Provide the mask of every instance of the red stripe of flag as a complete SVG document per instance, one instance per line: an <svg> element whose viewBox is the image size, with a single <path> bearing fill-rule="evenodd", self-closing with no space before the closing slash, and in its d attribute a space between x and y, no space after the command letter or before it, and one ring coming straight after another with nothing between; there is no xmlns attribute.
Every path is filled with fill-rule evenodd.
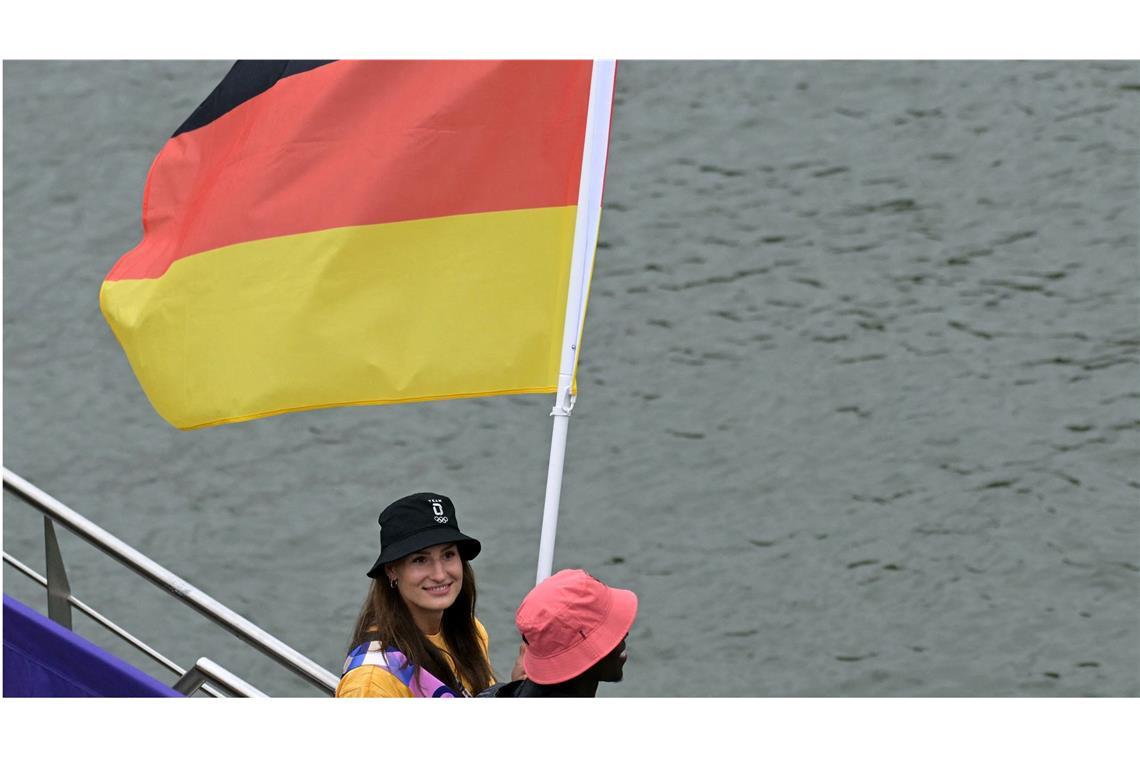
<svg viewBox="0 0 1140 760"><path fill-rule="evenodd" d="M575 205L587 103L574 95L589 87L590 61L511 62L475 61L341 61L288 77L209 124L171 139L157 157L148 178L143 211L144 241L118 261L107 280L157 278L178 258L241 242L332 228L493 211ZM383 92L383 97L360 97L361 92Z"/></svg>

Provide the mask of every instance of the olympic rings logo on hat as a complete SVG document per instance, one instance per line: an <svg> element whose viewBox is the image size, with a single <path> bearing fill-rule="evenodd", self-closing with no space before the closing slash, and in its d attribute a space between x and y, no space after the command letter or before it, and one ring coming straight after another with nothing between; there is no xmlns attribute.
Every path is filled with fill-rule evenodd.
<svg viewBox="0 0 1140 760"><path fill-rule="evenodd" d="M434 518L437 523L443 524L448 522L448 517L444 514L444 509L440 501L432 499L428 501L432 504L433 510Z"/></svg>

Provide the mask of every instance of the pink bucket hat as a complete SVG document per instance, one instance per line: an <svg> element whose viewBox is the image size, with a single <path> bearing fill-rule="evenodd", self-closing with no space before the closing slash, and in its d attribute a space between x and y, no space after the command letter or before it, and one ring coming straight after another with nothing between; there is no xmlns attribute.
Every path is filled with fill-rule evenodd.
<svg viewBox="0 0 1140 760"><path fill-rule="evenodd" d="M638 601L633 591L608 587L581 569L567 569L552 575L529 592L516 612L516 626L528 644L523 661L528 680L544 685L565 682L585 672L612 651L628 633L636 616Z"/></svg>

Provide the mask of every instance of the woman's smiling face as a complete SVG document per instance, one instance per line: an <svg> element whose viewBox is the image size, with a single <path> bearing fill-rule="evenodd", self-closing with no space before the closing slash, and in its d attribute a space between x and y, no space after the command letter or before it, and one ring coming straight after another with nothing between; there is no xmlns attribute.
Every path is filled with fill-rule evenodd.
<svg viewBox="0 0 1140 760"><path fill-rule="evenodd" d="M436 619L437 625L429 627L437 629L439 616L454 603L460 592L463 578L462 560L457 547L454 543L437 545L418 551L387 565L386 570L389 580L395 580L398 590L420 627L425 628L420 622L423 618ZM433 629L424 633L434 633Z"/></svg>

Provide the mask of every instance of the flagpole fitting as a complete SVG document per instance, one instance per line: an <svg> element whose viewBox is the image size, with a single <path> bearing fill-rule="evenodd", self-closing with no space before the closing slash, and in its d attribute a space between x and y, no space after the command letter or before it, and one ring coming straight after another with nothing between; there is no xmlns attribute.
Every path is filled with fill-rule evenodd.
<svg viewBox="0 0 1140 760"><path fill-rule="evenodd" d="M565 388L557 397L556 402L551 411L550 416L570 417L571 413L576 401L576 395L572 394L569 388Z"/></svg>

